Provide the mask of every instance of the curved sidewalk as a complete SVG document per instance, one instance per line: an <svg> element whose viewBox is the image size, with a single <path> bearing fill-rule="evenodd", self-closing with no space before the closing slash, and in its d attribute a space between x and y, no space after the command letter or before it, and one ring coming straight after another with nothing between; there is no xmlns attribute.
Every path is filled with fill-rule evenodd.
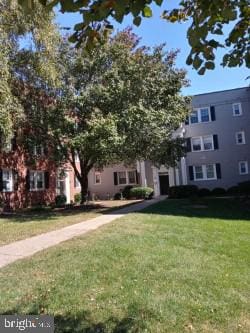
<svg viewBox="0 0 250 333"><path fill-rule="evenodd" d="M25 258L30 256L38 252L53 246L77 236L83 235L90 231L98 228L103 225L107 224L113 221L118 218L122 217L126 214L139 211L151 205L166 199L165 195L151 200L146 201L116 210L110 214L105 214L101 216L82 222L53 231L45 233L29 238L11 243L0 247L0 268L1 268L17 260Z"/></svg>

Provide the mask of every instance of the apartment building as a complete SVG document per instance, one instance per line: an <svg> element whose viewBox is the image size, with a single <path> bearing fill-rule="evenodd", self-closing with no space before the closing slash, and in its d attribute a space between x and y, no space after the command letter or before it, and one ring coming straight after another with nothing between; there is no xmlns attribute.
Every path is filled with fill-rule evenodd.
<svg viewBox="0 0 250 333"><path fill-rule="evenodd" d="M108 199L128 185L135 186L151 186L154 190L155 196L168 193L169 186L189 184L211 189L217 187L229 188L243 181L250 180L250 87L196 95L192 99L192 111L187 119L174 134L184 138L186 142L187 154L183 157L175 168L156 167L149 161L138 161L132 165L128 166L124 164L112 165L101 170L91 170L89 174L89 190L90 198L97 199ZM14 137L11 142L0 151L0 200L4 201L5 206L12 208L19 208L31 205L52 203L57 194L65 194L68 203L74 200L75 194L80 192L80 185L70 165L66 164L63 168L57 169L54 163L48 159L48 153L43 146L35 146L32 155L32 164L29 156L23 150Z"/></svg>

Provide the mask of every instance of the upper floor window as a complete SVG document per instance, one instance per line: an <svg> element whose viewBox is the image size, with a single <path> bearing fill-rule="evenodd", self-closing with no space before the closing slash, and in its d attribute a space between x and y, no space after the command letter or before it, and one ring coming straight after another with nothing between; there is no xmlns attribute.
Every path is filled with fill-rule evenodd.
<svg viewBox="0 0 250 333"><path fill-rule="evenodd" d="M45 176L43 171L30 171L29 179L30 183L30 190L36 191L37 190L43 190L45 187Z"/></svg>
<svg viewBox="0 0 250 333"><path fill-rule="evenodd" d="M12 170L7 169L3 169L2 172L2 188L3 192L9 192L13 191L14 184L13 179L13 174Z"/></svg>
<svg viewBox="0 0 250 333"><path fill-rule="evenodd" d="M10 152L12 149L12 140L10 139L6 141L3 146L3 151L8 152Z"/></svg>
<svg viewBox="0 0 250 333"><path fill-rule="evenodd" d="M203 107L205 108L201 108L193 110L190 116L190 122L191 124L198 123L207 122L211 121L210 111L209 107Z"/></svg>
<svg viewBox="0 0 250 333"><path fill-rule="evenodd" d="M240 145L241 144L245 144L245 135L244 131L239 131L241 132L236 132L236 144Z"/></svg>
<svg viewBox="0 0 250 333"><path fill-rule="evenodd" d="M239 164L239 174L242 175L248 174L248 162L246 161L240 161Z"/></svg>
<svg viewBox="0 0 250 333"><path fill-rule="evenodd" d="M101 184L101 173L99 172L95 172L94 177L94 183L97 185Z"/></svg>
<svg viewBox="0 0 250 333"><path fill-rule="evenodd" d="M234 116L238 116L242 115L242 112L241 103L235 103L232 105L233 109L233 114Z"/></svg>
<svg viewBox="0 0 250 333"><path fill-rule="evenodd" d="M41 144L35 144L33 147L33 153L35 156L39 156L44 155L44 146Z"/></svg>
<svg viewBox="0 0 250 333"><path fill-rule="evenodd" d="M214 148L214 142L213 135L208 135L210 136L199 137L195 137L191 138L191 141L192 151L204 151L213 150Z"/></svg>

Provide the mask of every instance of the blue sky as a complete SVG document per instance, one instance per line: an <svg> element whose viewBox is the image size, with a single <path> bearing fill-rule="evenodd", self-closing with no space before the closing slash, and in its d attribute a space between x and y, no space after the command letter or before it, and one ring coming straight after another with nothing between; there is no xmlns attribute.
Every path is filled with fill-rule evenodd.
<svg viewBox="0 0 250 333"><path fill-rule="evenodd" d="M166 49L179 49L180 51L177 60L177 66L187 70L187 76L190 81L190 87L184 88L182 92L186 95L192 95L202 93L248 86L250 82L245 79L250 74L248 69L246 67L228 68L223 68L220 64L222 59L223 51L218 51L216 59L216 68L212 71L206 71L205 75L201 76L190 66L187 66L185 62L190 49L186 37L186 33L189 23L176 23L174 24L168 23L160 18L160 16L165 6L160 7L153 6L153 17L148 19L143 19L140 27L133 26L133 30L141 39L141 44L148 46L152 46L166 42ZM62 14L58 13L56 19L57 23L62 26L72 27L82 19L78 14ZM121 30L132 25L132 17L128 16L124 20L122 24L114 23L115 29Z"/></svg>

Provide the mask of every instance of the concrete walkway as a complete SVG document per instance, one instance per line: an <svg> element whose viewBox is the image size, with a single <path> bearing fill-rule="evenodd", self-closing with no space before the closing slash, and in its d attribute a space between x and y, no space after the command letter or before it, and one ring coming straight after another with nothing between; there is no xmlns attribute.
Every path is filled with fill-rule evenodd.
<svg viewBox="0 0 250 333"><path fill-rule="evenodd" d="M153 204L161 201L165 199L165 195L151 200L146 201L126 207L118 209L110 214L105 214L101 216L82 222L53 231L45 233L29 238L8 244L0 247L0 268L1 268L17 260L25 258L30 256L38 252L53 246L77 236L83 235L90 231L98 228L103 225L107 224L113 221L118 218L122 217L126 214L139 211Z"/></svg>

